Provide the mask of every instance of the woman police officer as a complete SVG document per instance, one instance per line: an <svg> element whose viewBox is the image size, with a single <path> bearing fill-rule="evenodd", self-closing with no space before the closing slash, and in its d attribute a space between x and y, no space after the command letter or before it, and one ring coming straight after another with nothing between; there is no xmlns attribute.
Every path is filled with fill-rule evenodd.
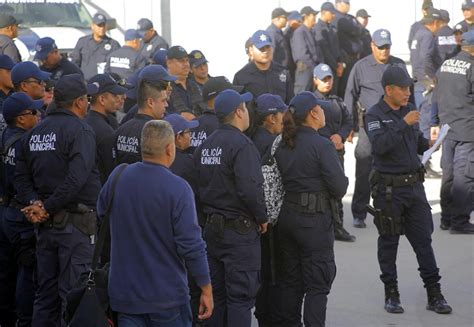
<svg viewBox="0 0 474 327"><path fill-rule="evenodd" d="M280 310L282 326L301 326L301 308L304 296L304 310L303 317L305 326L324 326L325 322L327 300L336 272L334 257L334 226L331 212L337 211L337 201L334 207L334 200L341 199L347 190L348 180L345 176L334 146L327 138L320 135L317 130L325 126L325 116L321 106L327 102L317 98L313 93L305 91L297 95L291 100L289 108L284 116L283 139L275 155L285 191L285 198L280 213L278 223L279 232L277 241L281 252L280 278L281 278Z"/></svg>

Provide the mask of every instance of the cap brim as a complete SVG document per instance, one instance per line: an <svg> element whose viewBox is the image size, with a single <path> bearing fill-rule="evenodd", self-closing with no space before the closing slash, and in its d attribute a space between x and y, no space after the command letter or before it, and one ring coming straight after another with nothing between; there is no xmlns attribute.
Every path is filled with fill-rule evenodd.
<svg viewBox="0 0 474 327"><path fill-rule="evenodd" d="M34 100L33 99L32 104L28 109L40 109L44 106L44 102L41 98L40 100Z"/></svg>
<svg viewBox="0 0 474 327"><path fill-rule="evenodd" d="M190 120L192 121L187 121L187 128L191 129L194 128L198 127L199 125L199 121L195 120Z"/></svg>
<svg viewBox="0 0 474 327"><path fill-rule="evenodd" d="M115 95L120 95L124 94L129 90L125 88L120 86L121 85L116 85L106 92L109 92Z"/></svg>
<svg viewBox="0 0 474 327"><path fill-rule="evenodd" d="M148 30L139 30L137 31L140 36L140 38L143 38L145 34L147 31Z"/></svg>
<svg viewBox="0 0 474 327"><path fill-rule="evenodd" d="M137 98L136 89L137 88L133 88L129 90L124 94L128 97L126 98L135 99Z"/></svg>
<svg viewBox="0 0 474 327"><path fill-rule="evenodd" d="M263 41L265 42L260 42L256 44L254 44L256 48L257 47L259 49L260 49L266 46L270 46L268 45L272 46L272 43L268 41Z"/></svg>
<svg viewBox="0 0 474 327"><path fill-rule="evenodd" d="M314 78L321 80L322 80L327 77L329 77L327 76L333 77L333 74L329 72L327 72L327 73L319 75L320 76L314 75Z"/></svg>
<svg viewBox="0 0 474 327"><path fill-rule="evenodd" d="M87 95L94 95L98 93L99 89L95 84L87 84L86 87L87 91Z"/></svg>
<svg viewBox="0 0 474 327"><path fill-rule="evenodd" d="M241 94L241 98L243 102L250 102L253 98L253 97L252 93L248 92L247 92L243 94Z"/></svg>
<svg viewBox="0 0 474 327"><path fill-rule="evenodd" d="M177 77L170 75L167 76L162 78L161 80L168 81L173 82L171 81L176 81L177 79Z"/></svg>
<svg viewBox="0 0 474 327"><path fill-rule="evenodd" d="M199 66L205 63L209 63L208 62L205 58L200 58L202 59L199 59L195 61L192 63L192 67L194 67L194 68Z"/></svg>
<svg viewBox="0 0 474 327"><path fill-rule="evenodd" d="M317 105L318 105L327 109L331 109L331 102L329 101L318 99L317 100Z"/></svg>
<svg viewBox="0 0 474 327"><path fill-rule="evenodd" d="M15 65L16 64L11 64L13 65L0 65L0 69L4 69L10 71L12 70Z"/></svg>
<svg viewBox="0 0 474 327"><path fill-rule="evenodd" d="M45 54L45 53L40 52L36 52L33 59L36 60L42 60L46 59L49 53L49 52Z"/></svg>
<svg viewBox="0 0 474 327"><path fill-rule="evenodd" d="M391 40L382 40L378 42L375 42L374 40L374 44L378 47L384 46L387 45L392 45L392 44Z"/></svg>
<svg viewBox="0 0 474 327"><path fill-rule="evenodd" d="M44 81L50 79L51 73L43 72L45 71L40 71L37 76L34 77L38 79L39 80L40 80Z"/></svg>

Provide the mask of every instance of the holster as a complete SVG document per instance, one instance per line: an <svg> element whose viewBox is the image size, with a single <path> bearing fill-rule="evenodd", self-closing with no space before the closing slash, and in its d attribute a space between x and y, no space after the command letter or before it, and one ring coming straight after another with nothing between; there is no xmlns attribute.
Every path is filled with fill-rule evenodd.
<svg viewBox="0 0 474 327"><path fill-rule="evenodd" d="M287 192L284 199L285 203L291 207L299 213L306 214L312 214L321 213L328 209L328 201L329 197L323 192L313 193L293 193Z"/></svg>
<svg viewBox="0 0 474 327"><path fill-rule="evenodd" d="M92 209L88 208L85 204L78 204L78 206L72 210L68 210L69 219L76 228L84 234L88 236L95 235L97 232L97 217L96 212Z"/></svg>
<svg viewBox="0 0 474 327"><path fill-rule="evenodd" d="M239 234L244 235L248 234L251 231L257 227L256 223L249 218L241 216L236 219L226 219L223 215L215 213L208 216L207 223L211 225L213 231L222 236L224 232L224 229L229 229L234 231Z"/></svg>
<svg viewBox="0 0 474 327"><path fill-rule="evenodd" d="M374 223L376 226L380 236L391 236L402 235L405 233L404 222L404 217L394 217L388 216L384 214L383 210L379 209L375 209L373 206L367 205L368 212L374 217Z"/></svg>
<svg viewBox="0 0 474 327"><path fill-rule="evenodd" d="M365 128L365 111L366 113L365 107L364 109L358 101L357 103L357 111L358 127L361 128Z"/></svg>

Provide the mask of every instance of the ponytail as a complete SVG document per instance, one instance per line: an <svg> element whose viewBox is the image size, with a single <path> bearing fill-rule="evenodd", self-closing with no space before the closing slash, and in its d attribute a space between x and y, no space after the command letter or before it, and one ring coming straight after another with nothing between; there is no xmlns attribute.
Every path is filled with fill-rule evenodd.
<svg viewBox="0 0 474 327"><path fill-rule="evenodd" d="M282 139L286 146L293 150L295 146L295 139L297 131L297 127L303 123L304 119L299 118L294 116L292 112L294 108L290 107L285 113L283 117L283 124Z"/></svg>

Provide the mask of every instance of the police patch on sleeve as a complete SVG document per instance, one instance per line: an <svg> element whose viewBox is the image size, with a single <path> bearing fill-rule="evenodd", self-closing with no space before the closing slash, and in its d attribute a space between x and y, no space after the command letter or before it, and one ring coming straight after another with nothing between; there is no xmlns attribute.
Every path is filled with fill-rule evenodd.
<svg viewBox="0 0 474 327"><path fill-rule="evenodd" d="M380 122L378 121L372 121L374 122L369 122L368 125L368 130L369 132L377 129L380 129Z"/></svg>

